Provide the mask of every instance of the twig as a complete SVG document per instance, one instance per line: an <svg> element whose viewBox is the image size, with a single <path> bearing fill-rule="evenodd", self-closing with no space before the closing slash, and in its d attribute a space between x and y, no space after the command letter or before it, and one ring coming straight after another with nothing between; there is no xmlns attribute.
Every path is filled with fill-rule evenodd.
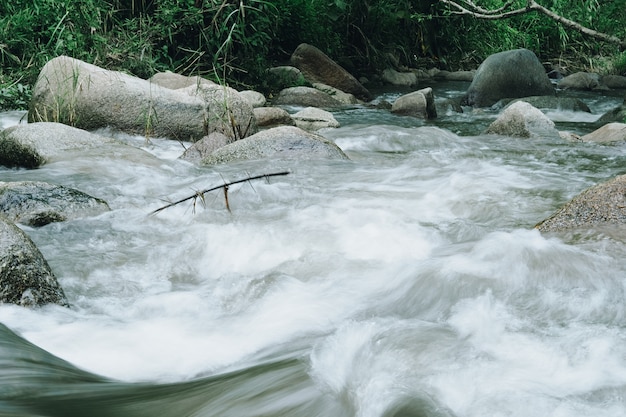
<svg viewBox="0 0 626 417"><path fill-rule="evenodd" d="M168 208L193 199L194 203L198 197L204 202L204 194L219 189L223 189L226 204L226 208L230 211L230 208L228 198L228 188L232 185L250 181L265 178L267 179L271 177L289 175L289 170L280 172L250 176L244 179L229 182L202 191L198 191L189 196L174 202L170 203L151 212L150 215L154 215Z"/></svg>

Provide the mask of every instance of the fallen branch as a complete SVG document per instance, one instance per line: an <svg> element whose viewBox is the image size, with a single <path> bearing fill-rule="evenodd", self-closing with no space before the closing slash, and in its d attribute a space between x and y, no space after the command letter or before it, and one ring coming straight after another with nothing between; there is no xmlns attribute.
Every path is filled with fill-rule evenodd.
<svg viewBox="0 0 626 417"><path fill-rule="evenodd" d="M539 4L534 0L527 0L526 5L517 9L506 10L512 6L513 1L508 1L501 7L494 10L484 9L470 0L440 0L440 2L456 10L451 10L452 14L468 15L480 19L495 20L504 19L534 11L538 12L547 16L553 20L571 29L591 37L617 45L621 51L626 50L626 41L615 36L594 30L586 27L578 23L557 14Z"/></svg>
<svg viewBox="0 0 626 417"><path fill-rule="evenodd" d="M225 183L202 191L198 191L189 196L174 202L170 203L151 212L150 215L154 215L166 209L190 200L194 200L194 206L197 199L199 198L204 202L204 195L209 192L223 188L226 207L230 212L230 207L228 199L228 190L230 186L241 183L264 178L268 178L278 176L284 176L289 174L288 170L280 172L250 176L243 179Z"/></svg>

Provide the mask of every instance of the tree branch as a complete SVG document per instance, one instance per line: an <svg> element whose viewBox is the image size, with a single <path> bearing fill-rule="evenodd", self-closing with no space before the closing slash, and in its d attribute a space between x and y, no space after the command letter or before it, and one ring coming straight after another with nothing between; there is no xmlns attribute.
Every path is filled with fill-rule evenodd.
<svg viewBox="0 0 626 417"><path fill-rule="evenodd" d="M254 180L264 178L279 176L284 176L289 174L288 170L280 172L250 176L244 179L233 181L201 191L196 192L189 196L168 204L151 212L150 215L154 215L166 209L190 200L193 200L195 207L195 203L198 198L204 201L204 194L215 190L222 189L224 190L224 195L227 209L230 211L230 207L228 199L228 188L232 185Z"/></svg>
<svg viewBox="0 0 626 417"><path fill-rule="evenodd" d="M495 20L504 19L534 11L541 13L555 21L569 28L596 39L617 45L621 51L626 50L626 40L622 40L615 36L611 35L588 28L576 22L559 15L537 3L535 0L528 0L525 7L506 11L513 5L513 0L507 1L502 7L493 10L485 9L476 4L471 0L438 0L442 3L454 9L451 13L462 15L469 15L477 19Z"/></svg>

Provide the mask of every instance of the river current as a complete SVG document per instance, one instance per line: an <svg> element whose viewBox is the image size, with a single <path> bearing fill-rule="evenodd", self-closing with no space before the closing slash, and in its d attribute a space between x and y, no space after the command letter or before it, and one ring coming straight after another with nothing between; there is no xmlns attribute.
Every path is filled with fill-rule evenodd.
<svg viewBox="0 0 626 417"><path fill-rule="evenodd" d="M391 115L388 111L357 106L334 113L342 127L319 132L343 148L351 161L257 161L202 168L176 158L184 151L179 142L105 132L144 150L152 156L138 161L123 155L86 154L80 158L49 163L36 170L0 168L0 181L40 180L75 188L107 201L113 210L98 216L33 228L21 226L45 255L72 307L49 306L33 309L0 304L0 416L168 416L525 417L617 417L626 415L626 251L624 233L608 227L543 235L532 227L586 188L626 172L626 144L569 143L557 138L524 139L480 134L496 116L495 112L442 114L433 122ZM560 128L584 134L601 114L621 103L623 96L581 95L593 114L554 110L546 112ZM228 211L221 191L211 192L203 199L148 214L166 203L225 182L284 170L290 175L230 186ZM459 96L468 84L436 86L436 98ZM0 128L19 123L23 112L0 113ZM379 97L391 100L399 94L386 92Z"/></svg>

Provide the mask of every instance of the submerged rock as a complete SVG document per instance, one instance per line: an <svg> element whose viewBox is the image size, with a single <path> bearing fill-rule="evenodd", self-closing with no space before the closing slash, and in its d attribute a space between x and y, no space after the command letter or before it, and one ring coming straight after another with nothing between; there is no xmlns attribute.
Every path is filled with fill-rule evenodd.
<svg viewBox="0 0 626 417"><path fill-rule="evenodd" d="M598 225L626 224L626 175L621 175L611 180L588 189L574 198L547 219L534 226L541 231L561 231L574 228L587 228Z"/></svg>
<svg viewBox="0 0 626 417"><path fill-rule="evenodd" d="M294 159L298 160L321 159L335 159L344 160L348 158L336 144L319 135L307 132L299 128L290 126L282 126L262 131L252 136L232 143L214 151L206 158L202 160L202 165L210 165L243 160L268 159Z"/></svg>
<svg viewBox="0 0 626 417"><path fill-rule="evenodd" d="M577 111L591 113L590 108L582 100L569 97L545 96L531 96L517 99L503 99L494 105L495 108L509 106L516 102L521 101L527 102L534 107L540 109L551 109L569 111Z"/></svg>
<svg viewBox="0 0 626 417"><path fill-rule="evenodd" d="M63 306L69 306L63 290L58 283L47 262L41 253L28 236L11 221L0 215L0 303L9 303L27 307L41 306L47 304L57 304Z"/></svg>
<svg viewBox="0 0 626 417"><path fill-rule="evenodd" d="M108 204L104 201L77 190L57 185L41 182L23 181L25 182L0 182L0 211L10 220L30 226L36 227L43 226L50 223L97 215L110 210Z"/></svg>

